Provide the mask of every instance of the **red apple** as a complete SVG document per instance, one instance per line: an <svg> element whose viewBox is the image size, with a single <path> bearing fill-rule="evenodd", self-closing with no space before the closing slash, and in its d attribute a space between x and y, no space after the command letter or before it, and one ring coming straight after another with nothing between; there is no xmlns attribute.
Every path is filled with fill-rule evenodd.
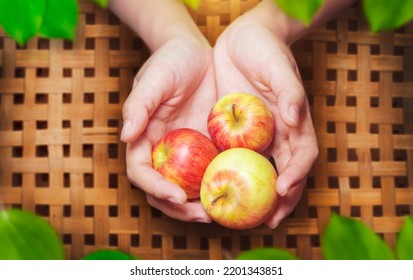
<svg viewBox="0 0 413 280"><path fill-rule="evenodd" d="M210 162L218 153L217 149L209 138L203 134L195 130L187 128L179 128L171 131L161 138L154 147L152 153L153 168L163 175L166 179L182 188L186 193L188 199L194 199L199 197L200 186L204 172Z"/></svg>
<svg viewBox="0 0 413 280"><path fill-rule="evenodd" d="M230 148L239 147L247 148L261 153L269 146L273 138L275 125L273 117L271 112L263 101L256 96L244 93L231 93L220 98L211 110L209 115L207 124L209 133L213 142L218 149L222 151Z"/></svg>
<svg viewBox="0 0 413 280"><path fill-rule="evenodd" d="M228 228L235 229L248 229L256 227L265 222L274 211L277 201L276 185L277 175L275 169L268 159L256 152L245 148L232 148L221 153L211 161L206 170L202 181L200 193L201 202L206 211L214 221Z"/></svg>

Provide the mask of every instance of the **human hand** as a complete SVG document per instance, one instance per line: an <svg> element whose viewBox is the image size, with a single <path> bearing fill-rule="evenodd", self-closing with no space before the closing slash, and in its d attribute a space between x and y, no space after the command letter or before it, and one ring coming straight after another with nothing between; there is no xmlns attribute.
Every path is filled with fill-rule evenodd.
<svg viewBox="0 0 413 280"><path fill-rule="evenodd" d="M311 118L309 106L296 63L285 39L284 34L278 34L264 24L255 11L242 16L232 23L223 33L218 40L214 49L214 58L217 88L219 97L232 92L243 92L255 94L265 102L272 112L275 119L275 132L273 142L265 153L274 158L279 176L277 183L277 191L280 197L279 202L273 214L266 222L269 227L274 228L289 214L293 211L301 196L306 180L307 175L318 155L318 149L316 137Z"/></svg>
<svg viewBox="0 0 413 280"><path fill-rule="evenodd" d="M217 42L213 59L211 47L203 48L192 40L175 40L174 38L191 38L205 46L206 39L202 35L181 1L147 0L114 0L109 2L111 10L116 14L143 39L152 51L157 50L141 69L136 77L132 92L124 107L124 126L121 139L129 144L127 159L129 177L132 183L141 187L147 194L149 203L171 217L183 220L208 222L211 221L199 202L185 204L186 196L181 189L163 179L161 175L152 169L150 152L155 141L168 130L184 126L195 128L206 133L206 125L204 121L211 107L218 100L217 88L220 95L236 91L243 91L259 95L271 109L275 118L276 131L273 142L267 153L275 159L279 175L277 186L281 197L279 205L273 215L267 222L268 226L275 227L294 209L300 198L305 182L307 174L318 154L317 143L308 105L297 67L288 45L357 0L327 0L308 26L290 18L276 7L273 0L262 0L258 5L231 24ZM217 63L214 70L212 59Z"/></svg>
<svg viewBox="0 0 413 280"><path fill-rule="evenodd" d="M168 181L152 167L152 149L156 142L169 131L176 128L189 127L207 134L206 119L211 106L216 102L216 91L211 47L196 25L182 1L147 0L114 0L109 2L111 10L143 40L152 53L150 57L139 71L135 78L132 90L123 107L123 117L124 123L121 135L121 140L127 143L127 149L126 160L128 177L132 184L142 189L146 194L148 203L172 218L187 221L211 222L199 201L188 202L185 192L176 185Z"/></svg>
<svg viewBox="0 0 413 280"><path fill-rule="evenodd" d="M211 222L210 218L206 213L199 201L188 201L185 192L180 188L167 180L152 168L151 152L153 147L159 139L169 131L176 128L187 127L196 129L207 135L206 120L210 109L216 101L216 94L211 46L184 39L172 39L155 51L136 75L132 91L125 103L123 109L124 124L121 136L122 141L127 142L127 171L129 180L145 192L149 204L158 209L168 216L185 221Z"/></svg>

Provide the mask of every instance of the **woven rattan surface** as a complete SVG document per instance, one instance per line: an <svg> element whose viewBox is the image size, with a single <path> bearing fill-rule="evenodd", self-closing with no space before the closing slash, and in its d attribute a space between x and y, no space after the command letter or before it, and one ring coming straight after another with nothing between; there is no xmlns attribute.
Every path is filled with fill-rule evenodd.
<svg viewBox="0 0 413 280"><path fill-rule="evenodd" d="M142 191L130 185L126 176L125 147L119 140L122 105L129 93L134 75L149 55L145 45L109 12L86 2L81 2L81 14L75 42L35 38L22 48L2 33L0 39L0 202L6 207L18 207L33 211L50 221L64 242L68 258L77 259L96 249L116 248L145 259L209 259L232 257L247 249L266 246L286 248L303 259L321 259L320 237L332 211L361 219L393 246L404 215L413 213L413 25L409 24L395 32L370 33L359 8L349 8L335 19L295 44L293 48L309 98L320 148L320 155L309 177L306 189L296 210L274 231L264 227L246 231L232 231L213 224L186 223L170 219L148 205ZM258 0L206 0L199 11L191 12L199 27L213 44L224 28L241 13L255 5Z"/></svg>

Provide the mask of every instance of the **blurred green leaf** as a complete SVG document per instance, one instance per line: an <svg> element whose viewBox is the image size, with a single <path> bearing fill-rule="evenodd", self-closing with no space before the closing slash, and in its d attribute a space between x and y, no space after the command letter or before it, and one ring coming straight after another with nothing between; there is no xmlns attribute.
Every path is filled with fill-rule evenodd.
<svg viewBox="0 0 413 280"><path fill-rule="evenodd" d="M76 25L78 21L78 17L79 9L77 0L46 0L47 2L44 18L41 26L39 32L43 36L49 38L55 38L74 39L76 29Z"/></svg>
<svg viewBox="0 0 413 280"><path fill-rule="evenodd" d="M135 258L131 256L120 251L114 250L98 250L87 255L82 259L87 260L134 260Z"/></svg>
<svg viewBox="0 0 413 280"><path fill-rule="evenodd" d="M402 227L400 230L397 240L396 248L397 252L398 259L405 260L413 260L413 217L406 216Z"/></svg>
<svg viewBox="0 0 413 280"><path fill-rule="evenodd" d="M287 15L291 17L299 20L306 24L310 24L314 16L319 9L322 5L324 1L322 0L274 0L280 9L282 9Z"/></svg>
<svg viewBox="0 0 413 280"><path fill-rule="evenodd" d="M55 230L43 219L30 212L16 209L0 210L0 259L27 260L60 260L64 259L64 251L63 246Z"/></svg>
<svg viewBox="0 0 413 280"><path fill-rule="evenodd" d="M394 259L394 255L389 246L375 233L371 229L361 222L357 220L333 214L325 230L322 240L322 245L324 257L331 260L387 260Z"/></svg>
<svg viewBox="0 0 413 280"><path fill-rule="evenodd" d="M19 45L24 45L31 37L35 36L41 25L46 6L46 0L0 0L0 21L6 33L15 39Z"/></svg>
<svg viewBox="0 0 413 280"><path fill-rule="evenodd" d="M376 32L384 30L394 29L399 27L413 19L413 0L394 0L390 1L386 0L363 0L363 5L364 13L372 31Z"/></svg>
<svg viewBox="0 0 413 280"><path fill-rule="evenodd" d="M104 8L108 7L109 1L110 0L88 0L90 1L96 4L97 4L103 8Z"/></svg>
<svg viewBox="0 0 413 280"><path fill-rule="evenodd" d="M297 260L297 257L287 251L281 249L273 248L260 248L258 249L254 249L240 254L237 258L239 260Z"/></svg>
<svg viewBox="0 0 413 280"><path fill-rule="evenodd" d="M182 0L184 3L193 9L198 9L200 7L201 1L202 0Z"/></svg>

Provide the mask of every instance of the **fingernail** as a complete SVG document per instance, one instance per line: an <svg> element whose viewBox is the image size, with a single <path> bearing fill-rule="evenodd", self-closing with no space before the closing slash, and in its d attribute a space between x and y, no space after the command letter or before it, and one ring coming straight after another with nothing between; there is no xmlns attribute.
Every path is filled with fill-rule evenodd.
<svg viewBox="0 0 413 280"><path fill-rule="evenodd" d="M284 189L279 189L277 192L279 196L284 197L287 193L288 192Z"/></svg>
<svg viewBox="0 0 413 280"><path fill-rule="evenodd" d="M124 140L127 140L129 132L132 128L132 121L128 119L124 122L122 129L120 139L122 140L120 141L127 142Z"/></svg>
<svg viewBox="0 0 413 280"><path fill-rule="evenodd" d="M170 198L168 198L167 201L175 204L181 205L185 204L182 202L177 200L176 198L172 197Z"/></svg>
<svg viewBox="0 0 413 280"><path fill-rule="evenodd" d="M278 227L279 223L279 221L277 221L270 224L267 224L267 226L271 229L276 229L274 228Z"/></svg>
<svg viewBox="0 0 413 280"><path fill-rule="evenodd" d="M290 120L291 122L294 126L298 124L299 116L299 112L298 108L294 105L291 105L289 108L289 114Z"/></svg>
<svg viewBox="0 0 413 280"><path fill-rule="evenodd" d="M289 187L284 185L279 184L277 188L277 192L279 196L283 197L286 196L289 190Z"/></svg>
<svg viewBox="0 0 413 280"><path fill-rule="evenodd" d="M199 218L195 219L195 222L204 223L211 223L212 221L211 219L207 218Z"/></svg>

